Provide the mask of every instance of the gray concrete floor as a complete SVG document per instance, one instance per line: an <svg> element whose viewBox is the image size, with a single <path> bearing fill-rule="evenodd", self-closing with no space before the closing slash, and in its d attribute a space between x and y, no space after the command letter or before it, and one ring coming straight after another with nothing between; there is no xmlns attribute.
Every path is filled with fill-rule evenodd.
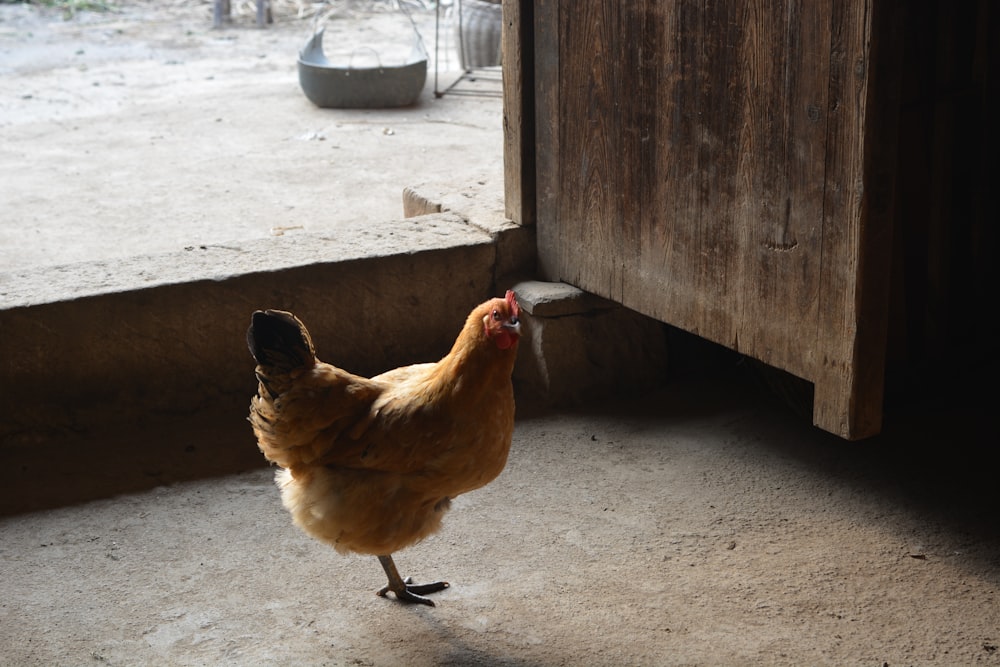
<svg viewBox="0 0 1000 667"><path fill-rule="evenodd" d="M127 449L103 468L112 480L136 477L152 485L187 467L188 480L69 506L0 519L0 663L24 665L144 664L339 665L1000 664L1000 563L993 475L982 456L987 431L982 425L943 411L890 420L884 437L853 445L819 432L770 399L736 367L678 374L667 386L641 398L594 404L580 411L520 413L509 466L491 486L457 499L441 533L396 557L399 568L419 581L446 578L453 587L436 595L437 608L406 606L374 595L384 578L374 557L343 557L296 531L280 504L270 470L262 467L196 480L198 456L217 457L241 466L259 456L245 424L179 429L161 461L136 462ZM7 491L31 479L32 464L21 462ZM121 441L139 451L145 439L138 435Z"/></svg>

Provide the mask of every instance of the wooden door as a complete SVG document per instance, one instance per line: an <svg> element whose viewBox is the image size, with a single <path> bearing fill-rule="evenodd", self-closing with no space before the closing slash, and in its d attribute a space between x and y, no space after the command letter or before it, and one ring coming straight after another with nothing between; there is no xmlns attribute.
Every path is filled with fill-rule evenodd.
<svg viewBox="0 0 1000 667"><path fill-rule="evenodd" d="M546 279L565 281L814 382L814 424L851 440L880 430L888 288L895 110L893 13L885 1L723 0L524 0L507 3L507 49L518 48L520 57L505 61L509 213L537 225L540 271Z"/></svg>

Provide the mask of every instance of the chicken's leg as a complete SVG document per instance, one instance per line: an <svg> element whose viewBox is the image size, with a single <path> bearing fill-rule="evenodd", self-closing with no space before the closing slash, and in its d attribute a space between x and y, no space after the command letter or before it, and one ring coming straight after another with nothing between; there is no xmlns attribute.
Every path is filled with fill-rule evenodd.
<svg viewBox="0 0 1000 667"><path fill-rule="evenodd" d="M418 585L410 584L410 579L402 579L390 555L377 556L388 578L388 584L376 593L380 596L385 597L389 591L393 592L398 600L405 602L412 602L435 606L435 602L421 595L437 592L448 588L450 584L444 581Z"/></svg>

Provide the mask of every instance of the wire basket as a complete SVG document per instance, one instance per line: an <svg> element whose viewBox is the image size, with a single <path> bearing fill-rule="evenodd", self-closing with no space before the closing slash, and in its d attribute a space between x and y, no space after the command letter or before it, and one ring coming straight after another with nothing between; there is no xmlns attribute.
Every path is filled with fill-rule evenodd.
<svg viewBox="0 0 1000 667"><path fill-rule="evenodd" d="M502 4L498 1L494 2L487 0L458 0L459 19L456 26L460 66L464 70L470 70L501 65Z"/></svg>

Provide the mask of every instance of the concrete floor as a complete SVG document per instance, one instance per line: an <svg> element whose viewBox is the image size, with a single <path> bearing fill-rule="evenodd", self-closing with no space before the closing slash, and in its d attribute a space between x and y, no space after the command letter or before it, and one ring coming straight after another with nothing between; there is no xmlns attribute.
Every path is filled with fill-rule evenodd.
<svg viewBox="0 0 1000 667"><path fill-rule="evenodd" d="M293 528L243 423L179 429L157 462L127 455L102 467L109 479L149 485L171 478L170 469L196 476L199 456L254 466L242 472L179 482L70 506L0 519L0 663L23 665L145 664L498 665L834 664L839 665L1000 664L1000 539L995 518L995 476L982 457L986 426L939 411L890 417L884 437L852 445L811 428L769 398L735 365L679 372L663 388L638 399L592 404L582 411L535 413L522 408L508 469L491 486L458 499L440 534L396 556L401 570L418 581L445 578L452 584L432 608L408 606L373 595L384 579L375 558L340 556ZM30 480L33 465L22 461L5 493ZM143 448L144 437L132 436L131 447Z"/></svg>

